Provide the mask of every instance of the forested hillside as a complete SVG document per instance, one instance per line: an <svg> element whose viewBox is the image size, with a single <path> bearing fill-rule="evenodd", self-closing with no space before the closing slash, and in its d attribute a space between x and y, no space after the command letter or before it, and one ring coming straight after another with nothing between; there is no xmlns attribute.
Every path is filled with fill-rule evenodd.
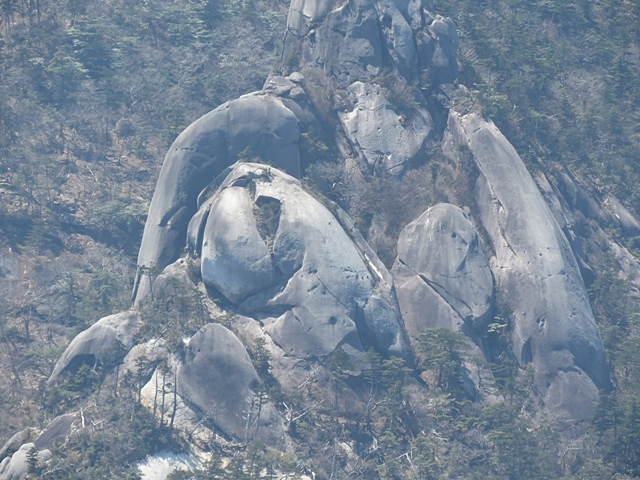
<svg viewBox="0 0 640 480"><path fill-rule="evenodd" d="M288 2L149 1L28 1L2 1L0 21L0 227L2 287L0 291L0 325L3 366L0 383L11 388L0 388L0 438L6 438L25 422L41 422L39 382L48 375L56 357L74 335L103 316L129 306L133 270L150 198L165 152L178 133L198 117L231 98L260 88L278 57Z"/></svg>
<svg viewBox="0 0 640 480"><path fill-rule="evenodd" d="M553 163L565 165L593 180L593 184L616 195L636 212L640 211L638 155L640 148L640 3L632 1L491 1L435 1L437 9L454 20L460 36L459 62L460 68L459 80L469 88L477 91L488 115L493 119L532 168L550 169Z"/></svg>
<svg viewBox="0 0 640 480"><path fill-rule="evenodd" d="M142 408L143 376L153 370L142 356L136 377L131 372L118 383L117 347L102 365L84 366L52 389L46 385L56 361L74 336L103 317L130 308L135 264L151 196L167 149L185 126L224 102L261 88L275 65L291 74L299 59L281 56L288 4L287 0L0 0L0 445L27 426L42 430L57 415L77 409L82 415L82 430L54 449L52 463L30 458L30 476L48 478L138 478L136 466L149 452L189 450L177 433L163 393L173 374L167 364L158 365L163 397L154 399L153 414ZM261 382L255 390L260 409L266 399L278 404L296 452L282 455L255 441L210 446L212 458L194 475L174 473L174 478L295 478L313 473L318 478L416 479L431 478L635 478L640 476L640 308L638 288L602 236L584 237L589 298L605 345L613 389L602 393L594 421L568 436L541 416L532 371L519 369L509 354L506 335L512 313L498 302L485 340L496 354L495 363L474 365L491 401L477 402L465 391L462 370L472 365L465 336L439 328L420 336L415 372L399 360L368 352L369 373L356 381L350 376L356 368L341 349L322 361L327 373L291 392L282 390L273 376L270 354L259 340L248 350ZM637 219L640 215L640 2L624 0L483 0L433 0L433 11L452 18L459 35L457 83L465 86L516 149L534 177L539 172L553 179L569 170L576 183L600 203L620 201ZM338 202L360 226L381 210L388 215L387 230L362 233L388 267L393 262L398 232L425 208L439 200L436 185L445 161L439 152L400 176L358 177L349 185L349 174L325 158L334 151L309 130L304 135L307 157L324 161L303 172L305 186ZM171 348L184 354L183 339L207 323L201 304L185 293L177 301L140 306L144 338L163 337ZM314 89L306 87L317 113L335 121L327 85L319 75ZM638 258L640 253L639 233L603 225L605 233ZM409 110L415 106L410 94L387 72L385 89ZM260 210L266 231L273 211ZM232 320L223 315L215 321L228 327ZM411 206L397 212L398 198Z"/></svg>

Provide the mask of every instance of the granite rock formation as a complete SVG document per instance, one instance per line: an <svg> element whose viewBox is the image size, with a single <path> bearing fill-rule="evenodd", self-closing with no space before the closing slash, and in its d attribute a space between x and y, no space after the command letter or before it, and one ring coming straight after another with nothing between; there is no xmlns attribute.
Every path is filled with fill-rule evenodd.
<svg viewBox="0 0 640 480"><path fill-rule="evenodd" d="M489 264L474 226L467 215L460 208L450 204L436 204L403 229L398 240L398 256L392 270L403 319L410 334L415 339L428 328L447 328L457 331L464 331L470 334L483 332L493 313L493 279Z"/></svg>
<svg viewBox="0 0 640 480"><path fill-rule="evenodd" d="M135 283L134 300L149 294L150 280L169 264L176 260L183 245L187 224L197 209L198 195L208 183L226 167L236 162L239 157L258 158L295 175L299 175L300 167L299 143L300 131L299 119L285 104L282 98L265 92L258 92L227 103L200 118L179 135L167 153L150 207L138 260L140 271ZM280 95L288 95L290 91L279 90Z"/></svg>
<svg viewBox="0 0 640 480"><path fill-rule="evenodd" d="M347 233L338 216L333 215L323 204L303 189L299 181L276 169L257 164L241 163L233 167L210 198L204 203L189 225L190 249L201 258L201 274L204 284L213 288L238 308L237 312L258 320L273 341L289 357L304 360L311 358L324 358L340 347L360 357L366 348L374 347L383 353L411 357L402 323L386 270L372 252L362 251Z"/></svg>
<svg viewBox="0 0 640 480"><path fill-rule="evenodd" d="M495 254L492 263L498 294L511 313L511 347L521 367L533 362L536 382L543 394L547 408L568 421L589 419L597 402L598 388L607 389L610 385L604 349L591 309L578 265L570 245L539 190L516 151L494 125L475 114L461 115L452 112L446 141L453 143L450 152L468 151L478 169L475 190L475 202L479 211L479 220L489 236Z"/></svg>
<svg viewBox="0 0 640 480"><path fill-rule="evenodd" d="M207 414L209 419L221 431L230 438L241 440L259 439L275 448L285 449L285 434L283 425L278 413L271 402L265 402L252 409L252 405L260 379L243 344L231 331L219 324L208 324L198 331L190 340L186 348L186 355L176 368L176 380L179 394L186 403Z"/></svg>
<svg viewBox="0 0 640 480"><path fill-rule="evenodd" d="M58 360L47 384L53 384L64 371L77 371L83 363L93 368L100 362L104 361L109 357L117 356L122 358L134 344L134 336L140 325L140 315L134 311L127 311L103 318L87 329L76 336Z"/></svg>
<svg viewBox="0 0 640 480"><path fill-rule="evenodd" d="M32 450L37 447L32 443L25 443L10 457L6 457L0 464L0 480L22 480L26 478L29 472L28 454ZM36 457L39 462L45 462L52 457L52 453L47 449L37 451Z"/></svg>
<svg viewBox="0 0 640 480"><path fill-rule="evenodd" d="M262 90L224 104L195 122L180 135L167 153L150 208L138 259L138 273L133 293L135 306L174 294L176 283L200 296L209 309L230 315L229 325L207 324L187 341L184 358L145 339L130 352L125 368L134 368L136 355L149 354L166 362L176 375L171 407L179 424L194 426L209 422L209 433L242 442L251 434L284 450L289 441L278 405L265 404L258 415L248 414L260 378L247 353L258 338L271 356L272 375L284 390L293 388L323 368L321 363L341 348L352 359L348 377L358 377L369 368L364 352L371 347L384 357L398 356L412 366L412 348L423 330L440 326L481 338L496 312L496 303L508 314L510 350L522 369L531 363L547 414L569 426L590 419L598 400L598 390L610 387L603 345L584 288L590 270L573 229L573 214L638 231L639 225L615 198L598 204L565 174L535 182L511 144L489 120L455 103L464 87L455 85L457 36L452 20L433 14L430 1L294 0L291 5L281 64ZM402 231L391 274L341 208L306 189L298 178L312 159L302 151L302 139L318 131L338 161L356 163L367 174L400 176L415 165L429 161L427 144L442 149L451 183L439 189L446 202L428 208ZM80 361L102 358L117 340L130 348L138 320L134 312L102 320L74 340L58 362L50 382ZM157 392L158 370L144 389ZM309 92L324 88L323 102Z"/></svg>

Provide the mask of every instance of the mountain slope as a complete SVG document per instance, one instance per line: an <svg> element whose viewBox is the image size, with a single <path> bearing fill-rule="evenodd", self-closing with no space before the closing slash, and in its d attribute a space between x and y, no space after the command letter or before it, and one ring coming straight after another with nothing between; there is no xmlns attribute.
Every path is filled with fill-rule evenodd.
<svg viewBox="0 0 640 480"><path fill-rule="evenodd" d="M502 102L521 100L544 111L527 79L525 93L508 82L487 84L497 68L483 70L471 53L490 40L504 50L501 35L473 37L464 28L487 28L473 21L474 5L458 5L462 21L460 80L473 91L455 85L457 34L451 21L434 14L433 4L349 2L343 5L305 1L292 3L284 49L275 71L291 76L270 78L263 91L245 98L279 102L291 115L294 171L306 172L305 182L332 213L311 215L347 232L365 266L333 271L335 260L325 262L332 275L323 273L318 239L326 245L325 231L304 240L303 263L286 187L270 190L280 174L275 168L245 163L223 170L236 160L267 161L275 148L238 115L238 103L222 105L228 119L176 142L164 165L217 161L213 167L165 176L167 186L156 190L159 199L185 179L186 194L173 196L166 212L157 215L154 198L140 254L135 294L142 321L135 335L62 357L55 372L67 372L44 396L42 428L48 424L47 416L83 406L69 445L61 450L37 437L36 449L53 448L59 466L44 462L31 466L51 476L97 476L114 455L129 472L143 455L164 447L214 453L208 473L236 479L262 470L366 478L421 478L437 476L516 478L525 469L536 479L571 473L584 478L609 472L636 474L634 442L636 387L635 285L624 277L640 268L625 246L632 248L640 226L613 193L631 188L632 172L623 179L622 169L595 184L599 170L564 160L565 148L550 149L562 135L537 135L538 123L555 121L541 113L530 136L531 124L499 108ZM94 318L121 309L117 286L102 291L122 261L79 269L96 242L112 243L126 231L135 234L140 219L126 210L136 178L108 192L112 218L127 221L96 229L92 223L76 213L43 232L32 228L28 245L20 223L48 219L56 204L29 202L26 210L9 209L7 237L23 255L6 254L6 285L31 292L58 282L48 293L26 301L8 319L2 335L14 381L29 398L38 376L20 371L22 359L33 358L42 378L48 376L56 350L29 356L26 347L52 344L68 334L56 324L83 327ZM415 280L449 308L450 329L407 328L415 357L404 364L403 329L390 276L386 269L395 259L397 239L405 225L439 200L458 204L472 222L470 228L447 222L421 226L421 235L470 236L487 257L496 283L489 282L489 314L480 322L463 313L468 293L433 281L442 272L423 269ZM237 401L221 410L245 408L246 428L226 428L215 396L208 399L193 385L198 356L209 337L238 346L210 361L248 372L250 388L237 385L250 408ZM484 10L502 32L510 32L509 24L542 15L545 29L561 45L577 38L574 30L553 30L564 16L546 2L529 13L529 4L488 4ZM170 42L198 43L205 31L218 26L191 20L193 29L163 29ZM86 36L74 34L74 55L95 85L104 73L83 48ZM299 464L248 440L255 419L254 441L269 427ZM42 257L33 272L50 272L35 289L15 265L36 250ZM352 274L359 295L369 275L379 279L371 297L350 307ZM117 455L114 440L121 433L132 438L137 427L143 448ZM113 127L122 142L117 166L134 169L123 156L130 133L124 120ZM527 161L536 185L506 138L482 115L492 114ZM583 11L600 20L589 32L594 35L611 27L598 4ZM303 288L336 297L336 310L301 293ZM589 283L592 303L607 350L607 363L584 285ZM264 256L234 244L235 237L265 248ZM102 445L102 457L82 456L83 445ZM60 304L41 329L44 306ZM530 64L531 56L510 54L513 65ZM190 11L202 20L205 4L189 3ZM223 159L213 137L231 145ZM631 126L620 134L629 146L635 141ZM232 214L237 220L225 227L214 220ZM261 107L250 106L250 120L260 120ZM153 230L166 227L179 233L160 237ZM216 455L237 459L222 468ZM585 425L595 412L595 436ZM630 165L631 157L621 156L620 165ZM248 274L233 285L240 269ZM434 316L426 327L443 324ZM130 244L114 242L130 254ZM158 41L151 21L149 38ZM189 254L181 254L187 235ZM435 255L450 255L444 245ZM83 468L72 467L79 454ZM228 10L239 19L247 12ZM624 199L633 212L633 196ZM322 195L336 200L347 214ZM541 159L532 164L531 150Z"/></svg>

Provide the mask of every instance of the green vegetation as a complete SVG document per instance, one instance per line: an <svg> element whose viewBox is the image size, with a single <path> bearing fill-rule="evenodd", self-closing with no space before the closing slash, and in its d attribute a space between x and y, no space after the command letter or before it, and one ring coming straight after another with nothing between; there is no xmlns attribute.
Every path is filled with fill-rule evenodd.
<svg viewBox="0 0 640 480"><path fill-rule="evenodd" d="M38 409L42 383L50 374L56 358L73 337L101 317L129 308L133 268L153 187L168 146L185 126L225 101L261 87L279 54L288 3L283 0L181 0L174 2L155 0L96 1L39 0L33 1L2 0L0 8L0 332L0 384L12 387L0 391L0 438L9 438L13 432L45 421ZM176 327L197 328L198 319L169 322L169 312L185 310L181 305L171 305L153 328L166 330L170 344L182 343Z"/></svg>
<svg viewBox="0 0 640 480"><path fill-rule="evenodd" d="M640 8L638 3L619 0L574 1L552 0L527 1L521 0L487 0L479 2L468 0L435 0L435 11L453 18L460 35L459 63L460 69L459 81L477 94L488 117L494 120L529 166L546 169L552 161L568 166L619 197L636 213L640 212L640 171L637 167L637 153L640 149L640 116L640 60L638 47L640 35Z"/></svg>

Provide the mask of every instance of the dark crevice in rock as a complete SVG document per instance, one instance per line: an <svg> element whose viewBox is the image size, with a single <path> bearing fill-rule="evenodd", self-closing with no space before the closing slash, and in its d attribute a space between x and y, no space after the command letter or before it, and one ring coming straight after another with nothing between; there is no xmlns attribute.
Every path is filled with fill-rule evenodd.
<svg viewBox="0 0 640 480"><path fill-rule="evenodd" d="M357 333L361 344L365 351L372 349L377 350L377 345L375 332L372 331L367 323L364 311L366 304L364 306L356 305L353 319L356 325Z"/></svg>
<svg viewBox="0 0 640 480"><path fill-rule="evenodd" d="M408 265L400 258L396 259L400 264L404 266L412 272L419 278L437 295L455 312L466 322L466 320L454 306L442 295L438 289L440 289L446 293L450 293L443 286L427 278L425 275L418 272L413 269ZM467 303L460 299L456 299L459 301L469 309L469 311L473 311Z"/></svg>
<svg viewBox="0 0 640 480"><path fill-rule="evenodd" d="M276 234L279 226L281 209L281 204L279 200L275 198L264 196L259 196L255 201L255 205L253 209L253 214L256 221L256 227L261 237L264 241L269 251L273 252Z"/></svg>
<svg viewBox="0 0 640 480"><path fill-rule="evenodd" d="M292 310L296 307L296 305L288 304L266 305L254 310L255 309L247 308L242 303L238 309L238 313L249 314L256 320L261 320L267 318L279 317Z"/></svg>
<svg viewBox="0 0 640 480"><path fill-rule="evenodd" d="M533 360L532 349L532 339L530 336L524 343L521 351L521 355L520 362L522 367L526 366L529 362L530 364Z"/></svg>
<svg viewBox="0 0 640 480"><path fill-rule="evenodd" d="M434 290L453 310L465 320L467 320L461 314L456 307L455 307L439 292L439 288L443 292L447 294L451 298L455 298L445 287L429 279L422 274L418 274L419 278L422 280ZM456 298L459 302L465 306L470 312L473 309L465 302L461 298Z"/></svg>
<svg viewBox="0 0 640 480"><path fill-rule="evenodd" d="M193 238L194 241L192 245L189 245L191 255L195 257L199 257L202 249L204 237L204 232L210 212L210 208L207 208L202 214L201 218L197 220L199 223L195 233L195 238ZM196 219L195 215L192 219ZM188 230L190 230L191 224Z"/></svg>
<svg viewBox="0 0 640 480"><path fill-rule="evenodd" d="M326 284L322 282L318 276L310 272L317 280L323 287L326 292L331 296L341 305L346 309L351 312L352 310L351 306L346 305L328 288Z"/></svg>

